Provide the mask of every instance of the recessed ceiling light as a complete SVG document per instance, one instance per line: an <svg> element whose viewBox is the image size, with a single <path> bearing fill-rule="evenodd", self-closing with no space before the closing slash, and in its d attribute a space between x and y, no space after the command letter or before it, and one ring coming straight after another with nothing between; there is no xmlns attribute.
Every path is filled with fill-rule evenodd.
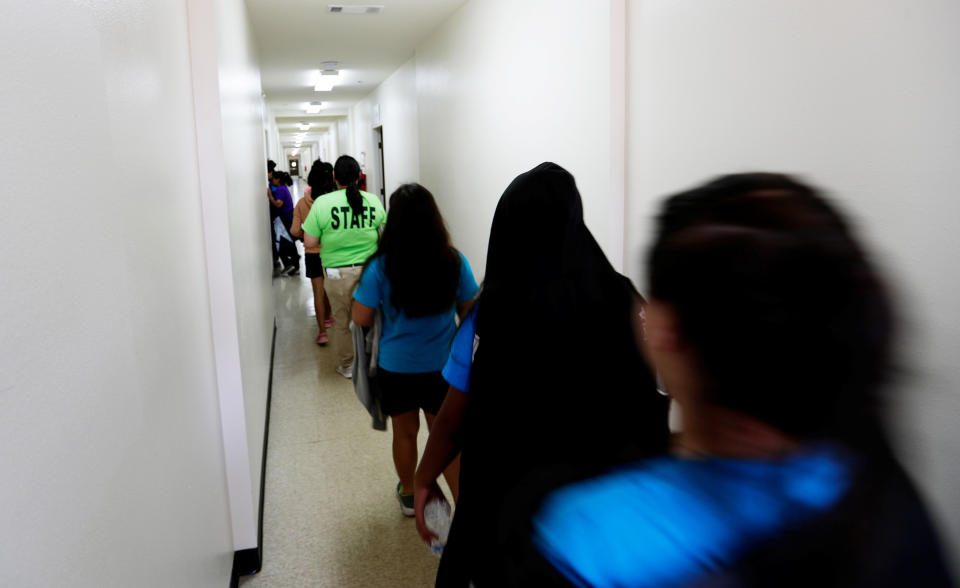
<svg viewBox="0 0 960 588"><path fill-rule="evenodd" d="M299 125L299 129L302 131L306 131L310 129L310 124L308 123L302 123Z"/></svg>
<svg viewBox="0 0 960 588"><path fill-rule="evenodd" d="M324 108L323 103L321 102L312 102L307 105L305 110L309 114L314 114L319 113L320 110Z"/></svg>

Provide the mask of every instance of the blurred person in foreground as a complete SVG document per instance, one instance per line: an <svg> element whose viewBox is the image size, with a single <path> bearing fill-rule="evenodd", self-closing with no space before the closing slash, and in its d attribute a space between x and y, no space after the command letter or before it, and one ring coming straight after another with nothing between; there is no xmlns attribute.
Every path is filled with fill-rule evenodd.
<svg viewBox="0 0 960 588"><path fill-rule="evenodd" d="M674 455L640 462L610 474L557 489L542 503L515 554L513 583L536 585L698 587L782 586L952 586L939 541L919 496L893 454L882 422L881 387L888 375L894 320L885 286L841 215L814 190L784 175L745 174L724 177L666 200L648 262L651 299L646 311L646 354L682 410L683 428L675 440Z"/></svg>

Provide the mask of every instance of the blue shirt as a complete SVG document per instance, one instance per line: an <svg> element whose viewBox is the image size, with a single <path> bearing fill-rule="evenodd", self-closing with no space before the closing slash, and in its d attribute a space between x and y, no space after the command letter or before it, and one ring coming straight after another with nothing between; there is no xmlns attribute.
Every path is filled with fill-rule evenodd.
<svg viewBox="0 0 960 588"><path fill-rule="evenodd" d="M780 459L687 459L664 457L626 467L601 477L561 488L547 497L534 519L534 545L554 567L576 586L678 587L696 584L711 574L732 565L755 544L773 538L786 527L816 517L837 503L846 493L852 481L854 464L845 453L831 446L815 446Z"/></svg>
<svg viewBox="0 0 960 588"><path fill-rule="evenodd" d="M371 308L382 308L384 317L380 342L378 366L389 371L401 373L424 373L440 371L447 360L456 328L454 304L447 312L423 317L408 317L390 303L391 287L383 269L383 260L379 257L371 261L363 273L353 297L362 304ZM467 302L477 294L478 287L467 259L461 253L460 274L456 297L457 303Z"/></svg>
<svg viewBox="0 0 960 588"><path fill-rule="evenodd" d="M474 353L479 342L476 333L476 319L477 307L476 304L461 324L455 336L448 360L442 371L442 375L448 384L465 393L469 391L471 367Z"/></svg>

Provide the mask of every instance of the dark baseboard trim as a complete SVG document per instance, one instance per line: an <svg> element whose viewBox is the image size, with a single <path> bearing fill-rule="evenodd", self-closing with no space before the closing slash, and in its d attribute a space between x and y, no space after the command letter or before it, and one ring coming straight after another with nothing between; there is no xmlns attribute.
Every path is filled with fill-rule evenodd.
<svg viewBox="0 0 960 588"><path fill-rule="evenodd" d="M260 488L257 547L243 550L235 551L230 583L230 588L237 588L240 576L252 575L260 571L263 561L263 524L265 485L270 418L272 399L272 388L277 326L275 318L274 322L270 356L270 363L266 403L266 410L262 454Z"/></svg>

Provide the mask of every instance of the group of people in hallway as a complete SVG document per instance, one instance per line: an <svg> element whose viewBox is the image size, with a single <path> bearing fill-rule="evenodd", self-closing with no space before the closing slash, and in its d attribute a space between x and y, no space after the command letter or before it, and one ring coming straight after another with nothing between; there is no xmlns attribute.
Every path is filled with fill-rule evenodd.
<svg viewBox="0 0 960 588"><path fill-rule="evenodd" d="M271 247L273 254L275 275L281 275L292 276L299 275L299 267L300 257L296 245L289 232L291 228L295 206L289 188L293 183L292 177L287 172L276 169L276 163L269 159L267 164L268 182L268 188L267 195L270 206L270 216L272 232Z"/></svg>
<svg viewBox="0 0 960 588"><path fill-rule="evenodd" d="M397 499L425 543L437 539L423 517L427 504L443 495L437 481L445 474L456 509L437 575L436 586L712 586L953 586L940 541L918 492L895 457L884 422L884 386L890 374L896 315L882 277L837 207L811 186L779 173L726 175L663 201L646 265L649 300L610 264L583 220L582 202L573 176L555 163L542 164L514 179L501 196L491 226L482 285L478 286L466 257L454 248L433 194L419 184L404 184L390 195L388 214L377 197L357 189L360 166L346 155L327 172L315 161L308 195L292 209L292 231L315 257L317 321L326 344L324 296L329 296L340 375L352 377L353 350L348 325L373 326L379 313L383 324L376 375L382 408L392 424ZM423 456L416 459L421 410L430 432ZM667 425L670 401L680 409L681 424L674 434Z"/></svg>

